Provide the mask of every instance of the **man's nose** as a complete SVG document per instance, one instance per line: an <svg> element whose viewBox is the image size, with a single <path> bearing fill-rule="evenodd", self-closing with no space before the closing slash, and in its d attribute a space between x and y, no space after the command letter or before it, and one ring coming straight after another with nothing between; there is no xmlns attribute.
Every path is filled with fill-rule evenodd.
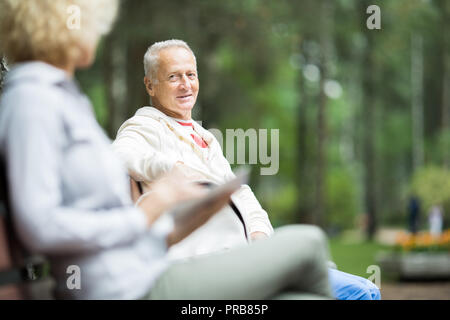
<svg viewBox="0 0 450 320"><path fill-rule="evenodd" d="M191 86L191 84L188 77L186 75L182 75L182 77L180 79L180 86L183 88L189 89Z"/></svg>

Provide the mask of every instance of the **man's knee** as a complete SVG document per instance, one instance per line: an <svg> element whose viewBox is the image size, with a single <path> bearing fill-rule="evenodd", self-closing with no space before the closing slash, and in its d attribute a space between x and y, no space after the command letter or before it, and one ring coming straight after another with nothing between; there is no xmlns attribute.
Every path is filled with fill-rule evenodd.
<svg viewBox="0 0 450 320"><path fill-rule="evenodd" d="M292 243L303 243L305 242L314 247L323 247L327 244L327 239L326 235L323 230L316 226L312 225L291 225L283 227L277 229L285 233L287 237L291 238Z"/></svg>
<svg viewBox="0 0 450 320"><path fill-rule="evenodd" d="M293 254L299 257L309 257L315 260L319 257L323 257L325 262L328 256L328 251L327 238L324 232L318 227L311 225L292 225L286 226L277 229L276 233L279 237L284 238L284 243L290 247L291 254ZM311 253L308 256L307 252Z"/></svg>

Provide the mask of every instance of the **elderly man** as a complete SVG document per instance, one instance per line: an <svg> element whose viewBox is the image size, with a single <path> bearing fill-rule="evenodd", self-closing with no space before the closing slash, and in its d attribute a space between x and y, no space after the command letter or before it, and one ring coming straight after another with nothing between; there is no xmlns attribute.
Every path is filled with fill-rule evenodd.
<svg viewBox="0 0 450 320"><path fill-rule="evenodd" d="M194 53L183 40L169 40L153 44L144 55L145 87L151 99L151 105L140 108L132 118L128 120L119 128L116 140L113 144L115 150L125 162L132 178L142 183L144 190L149 190L152 182L165 172L178 171L194 181L198 180L221 184L233 178L233 173L215 137L192 119L191 114L196 101L199 89L196 60ZM225 208L190 236L169 250L169 255L174 259L186 258L202 254L210 253L245 244L249 241L272 236L273 230L266 211L262 208L249 186L244 185L231 197L241 216ZM336 299L379 299L379 289L369 281L334 269L329 269L330 280ZM292 242L291 246L299 245Z"/></svg>
<svg viewBox="0 0 450 320"><path fill-rule="evenodd" d="M144 56L145 73L144 82L153 105L139 109L135 116L124 123L119 130L116 140L113 145L116 151L125 161L132 179L141 182L144 191L150 190L150 184L162 174L171 170L180 172L193 181L198 180L221 184L235 177L229 164L223 155L220 145L212 134L191 119L191 111L195 104L199 89L195 56L186 43L176 39L154 44ZM238 215L229 207L216 214L208 223L182 242L172 247L169 253L169 258L178 259L223 250L239 245L245 245L248 241L269 236L274 232L267 215L248 186L244 185L233 196L233 201L241 216Z"/></svg>

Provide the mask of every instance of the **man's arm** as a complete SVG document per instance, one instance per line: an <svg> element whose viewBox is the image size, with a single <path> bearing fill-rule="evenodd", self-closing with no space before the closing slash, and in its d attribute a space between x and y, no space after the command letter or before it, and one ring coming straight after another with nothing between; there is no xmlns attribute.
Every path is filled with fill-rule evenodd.
<svg viewBox="0 0 450 320"><path fill-rule="evenodd" d="M242 185L241 188L232 195L233 200L238 207L245 216L245 218L248 222L248 226L250 235L253 240L264 238L272 235L274 231L270 221L267 213L262 207L252 191L248 185Z"/></svg>
<svg viewBox="0 0 450 320"><path fill-rule="evenodd" d="M262 207L252 191L247 184L243 184L238 191L237 191L231 196L234 202L243 215L245 221L251 238L251 240L266 238L272 235L274 231L266 211ZM211 147L213 148L213 158L211 161L217 162L224 170L223 177L226 182L234 178L235 176L228 161L224 156L216 137L212 136L214 141Z"/></svg>
<svg viewBox="0 0 450 320"><path fill-rule="evenodd" d="M160 152L161 148L161 144L160 133L163 129L160 123L156 120L150 119L144 124L132 117L124 123L119 130L116 139L112 145L114 150L124 162L132 178L138 181L151 181L155 180L163 174L172 170L175 164L179 159L171 158Z"/></svg>

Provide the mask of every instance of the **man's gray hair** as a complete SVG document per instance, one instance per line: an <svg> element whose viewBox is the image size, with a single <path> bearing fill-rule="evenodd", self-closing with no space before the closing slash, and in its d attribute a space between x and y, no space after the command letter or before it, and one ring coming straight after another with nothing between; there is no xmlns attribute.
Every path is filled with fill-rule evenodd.
<svg viewBox="0 0 450 320"><path fill-rule="evenodd" d="M145 76L147 76L152 82L156 83L157 79L156 77L159 65L159 53L164 49L176 47L184 48L185 49L192 53L196 65L196 59L194 53L185 41L174 39L169 40L156 42L148 48L144 56L144 70Z"/></svg>

